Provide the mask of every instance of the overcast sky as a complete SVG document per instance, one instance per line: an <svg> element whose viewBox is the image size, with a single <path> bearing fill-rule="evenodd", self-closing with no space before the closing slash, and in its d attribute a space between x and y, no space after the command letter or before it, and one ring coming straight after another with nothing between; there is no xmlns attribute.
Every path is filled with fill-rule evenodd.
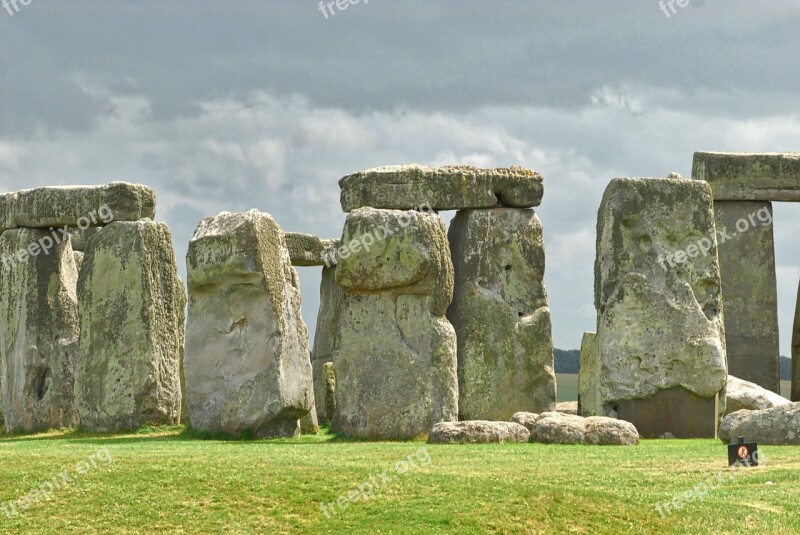
<svg viewBox="0 0 800 535"><path fill-rule="evenodd" d="M693 151L800 151L800 1L692 0L667 18L657 0L453 1L364 0L325 18L316 0L256 1L130 1L32 0L13 14L0 9L0 190L10 191L42 185L97 184L122 179L151 185L158 193L158 218L170 224L183 278L187 244L200 219L218 212L257 209L271 213L284 229L338 238L343 224L337 181L342 175L378 165L406 163L528 167L545 175L545 197L538 212L545 231L548 288L557 348L579 348L582 331L594 330L593 271L596 212L607 181L616 176L664 176L674 170L689 178ZM782 354L788 355L800 269L800 205L776 205L776 245ZM314 332L320 275L316 268L301 268L304 318Z"/></svg>

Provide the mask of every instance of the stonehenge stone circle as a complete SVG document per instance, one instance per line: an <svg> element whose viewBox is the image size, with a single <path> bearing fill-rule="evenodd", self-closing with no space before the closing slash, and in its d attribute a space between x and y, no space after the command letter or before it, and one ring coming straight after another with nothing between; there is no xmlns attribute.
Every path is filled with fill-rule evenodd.
<svg viewBox="0 0 800 535"><path fill-rule="evenodd" d="M184 366L187 400L193 429L239 435L249 432L254 438L295 436L300 432L299 420L309 412L314 403L307 330L300 313L300 295L283 232L270 215L253 210L245 213L223 213L204 219L197 228L189 246L187 257L189 296L189 312Z"/></svg>
<svg viewBox="0 0 800 535"><path fill-rule="evenodd" d="M529 430L524 426L513 422L491 421L460 421L458 422L441 422L434 425L429 437L429 443L440 444L479 444L512 442L519 443L527 443L530 436Z"/></svg>
<svg viewBox="0 0 800 535"><path fill-rule="evenodd" d="M708 184L698 181L626 178L612 180L606 190L598 213L597 248L595 267L595 305L599 317L595 341L600 373L600 402L604 415L615 415L634 424L644 437L654 437L670 431L676 436L715 437L720 399L727 378L719 269L717 261L711 193Z"/></svg>
<svg viewBox="0 0 800 535"><path fill-rule="evenodd" d="M330 399L331 391L331 384L335 390L335 376L332 365L334 344L337 326L344 300L344 292L336 282L336 267L323 267L320 291L320 306L317 317L316 330L312 355L312 370L314 389L314 395L318 419L321 425L333 424L332 418L335 411L335 399Z"/></svg>
<svg viewBox="0 0 800 535"><path fill-rule="evenodd" d="M181 354L184 343L184 323L186 296L183 284L178 275L170 231L166 225L146 219L134 222L115 222L106 226L90 240L78 281L78 296L81 330L79 355L75 389L77 406L83 427L88 431L111 432L133 430L142 425L177 424L180 419L181 400L180 369Z"/></svg>
<svg viewBox="0 0 800 535"><path fill-rule="evenodd" d="M347 255L340 258L336 271L336 282L344 289L344 301L338 324L333 354L336 383L337 420L346 436L369 438L410 438L426 436L437 422L457 420L458 398L456 339L454 330L444 314L453 297L453 269L444 223L438 215L418 212L359 208L350 213L345 224L342 243L362 245L350 248ZM373 240L376 229L388 229L392 234Z"/></svg>
<svg viewBox="0 0 800 535"><path fill-rule="evenodd" d="M541 222L532 209L496 208L458 211L450 226L449 239L455 274L454 298L446 314L457 334L459 390L459 418L467 420L507 420L517 411L544 412L555 409L556 393L551 320L544 283L545 256Z"/></svg>
<svg viewBox="0 0 800 535"><path fill-rule="evenodd" d="M75 406L74 391L79 335L78 305L76 294L78 275L69 238L44 253L40 251L35 255L16 256L17 252L28 248L50 234L47 230L19 228L5 231L0 237L0 322L0 362L3 400L5 429L9 432L20 430L31 432L78 425L78 413Z"/></svg>
<svg viewBox="0 0 800 535"><path fill-rule="evenodd" d="M365 170L343 177L340 181L342 209L347 213L357 208L368 207L380 209L410 210L428 206L434 210L456 210L502 206L520 208L530 208L540 205L543 194L543 180L542 175L521 167L482 169L465 166L450 166L433 168L417 165L394 165Z"/></svg>
<svg viewBox="0 0 800 535"><path fill-rule="evenodd" d="M761 445L800 445L800 403L790 403L769 409L755 411L741 410L728 415L722 421L719 431L719 439L728 444L734 443L738 437L742 436Z"/></svg>
<svg viewBox="0 0 800 535"><path fill-rule="evenodd" d="M772 408L790 403L789 400L771 391L765 389L753 383L729 375L727 380L726 391L726 404L725 415L741 410L760 410Z"/></svg>

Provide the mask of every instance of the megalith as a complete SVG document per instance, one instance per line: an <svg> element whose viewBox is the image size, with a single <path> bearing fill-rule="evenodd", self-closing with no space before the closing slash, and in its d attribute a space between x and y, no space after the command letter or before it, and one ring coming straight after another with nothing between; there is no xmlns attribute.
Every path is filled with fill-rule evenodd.
<svg viewBox="0 0 800 535"><path fill-rule="evenodd" d="M135 429L142 425L175 424L179 422L181 405L180 363L184 340L185 290L179 277L170 232L166 224L146 220L110 223L90 239L84 253L84 263L79 275L78 292L81 332L76 387L76 400L82 427L89 431L112 432Z"/></svg>
<svg viewBox="0 0 800 535"><path fill-rule="evenodd" d="M0 238L0 362L3 399L0 403L4 413L5 430L32 432L78 425L78 418L74 397L74 388L79 335L78 306L76 292L78 275L69 238L55 244L49 231L25 228L6 230Z"/></svg>
<svg viewBox="0 0 800 535"><path fill-rule="evenodd" d="M223 213L204 219L197 228L189 246L187 261L189 293L189 311L184 372L191 423L194 429L257 437L292 437L300 432L299 420L306 416L314 403L307 329L300 313L301 298L283 232L270 215L253 210L245 213Z"/></svg>
<svg viewBox="0 0 800 535"><path fill-rule="evenodd" d="M446 314L457 334L459 391L459 419L464 420L488 420L507 421L518 411L539 413L555 410L556 394L551 319L544 282L545 257L541 223L532 209L495 208L458 211L450 226L449 239L455 274L454 298Z"/></svg>
<svg viewBox="0 0 800 535"><path fill-rule="evenodd" d="M427 436L436 422L457 420L458 396L456 341L454 329L444 316L453 296L453 269L444 223L436 213L359 208L350 213L346 220L335 281L344 289L344 300L337 328L333 354L333 364L336 376L336 419L346 436L402 439Z"/></svg>
<svg viewBox="0 0 800 535"><path fill-rule="evenodd" d="M326 372L326 365L333 362L333 352L337 326L344 300L344 294L342 289L336 282L336 265L330 267L324 267L322 271L322 277L320 289L320 307L318 312L312 359L314 394L318 419L321 425L333 423L331 419L335 411L335 401L329 399L329 382L333 373L332 368Z"/></svg>
<svg viewBox="0 0 800 535"><path fill-rule="evenodd" d="M715 437L727 376L720 282L711 194L708 184L700 181L626 178L612 180L606 190L598 213L597 248L595 267L595 303L599 321L595 340L600 369L600 404L605 415L615 415L634 424L644 437L654 437L669 432L678 437Z"/></svg>
<svg viewBox="0 0 800 535"><path fill-rule="evenodd" d="M800 287L799 287L794 321L792 343L792 373L791 400L795 402L800 402Z"/></svg>

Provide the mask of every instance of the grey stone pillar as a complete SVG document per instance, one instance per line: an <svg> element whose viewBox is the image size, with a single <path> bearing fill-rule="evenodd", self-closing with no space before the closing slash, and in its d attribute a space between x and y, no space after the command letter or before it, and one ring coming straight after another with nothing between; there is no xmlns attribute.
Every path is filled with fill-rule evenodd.
<svg viewBox="0 0 800 535"><path fill-rule="evenodd" d="M729 374L775 392L780 393L780 374L776 277L771 203L763 201L714 201L715 210Z"/></svg>
<svg viewBox="0 0 800 535"><path fill-rule="evenodd" d="M791 400L796 402L800 401L800 289L799 287L795 316L792 341L792 381Z"/></svg>

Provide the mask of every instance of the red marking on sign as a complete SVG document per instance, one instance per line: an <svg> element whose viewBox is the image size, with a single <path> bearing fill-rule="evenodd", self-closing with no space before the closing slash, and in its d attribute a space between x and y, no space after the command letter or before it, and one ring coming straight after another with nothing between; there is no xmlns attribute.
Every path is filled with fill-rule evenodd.
<svg viewBox="0 0 800 535"><path fill-rule="evenodd" d="M745 446L741 446L738 450L738 455L740 459L743 459L749 456L749 449Z"/></svg>

